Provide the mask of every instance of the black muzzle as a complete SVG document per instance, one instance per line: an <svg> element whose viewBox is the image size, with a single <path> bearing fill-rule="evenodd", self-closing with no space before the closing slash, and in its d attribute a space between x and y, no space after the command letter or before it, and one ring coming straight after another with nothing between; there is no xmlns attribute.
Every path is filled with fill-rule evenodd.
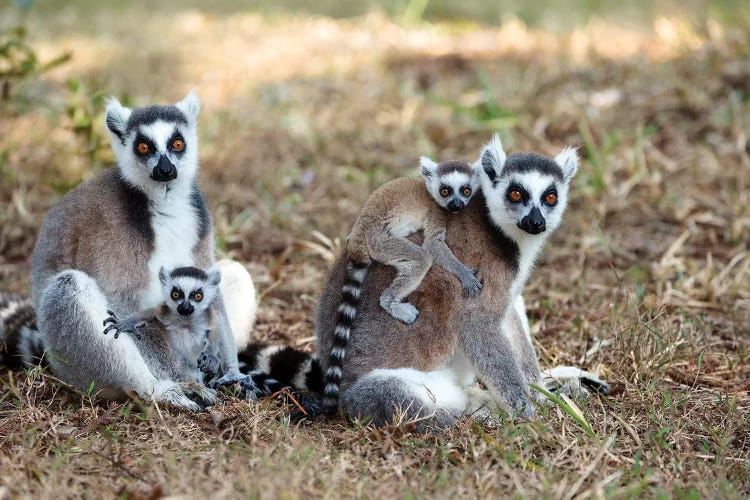
<svg viewBox="0 0 750 500"><path fill-rule="evenodd" d="M152 171L151 178L158 182L167 182L177 178L177 170L173 163L168 159L166 155L161 155L157 164Z"/></svg>

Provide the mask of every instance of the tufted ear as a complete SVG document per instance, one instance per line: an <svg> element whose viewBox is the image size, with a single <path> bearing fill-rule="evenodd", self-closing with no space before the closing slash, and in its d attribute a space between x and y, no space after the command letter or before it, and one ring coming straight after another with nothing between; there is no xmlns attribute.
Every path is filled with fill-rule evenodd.
<svg viewBox="0 0 750 500"><path fill-rule="evenodd" d="M184 113L190 123L194 123L196 121L199 114L201 105L200 103L200 99L193 88L183 100L174 105Z"/></svg>
<svg viewBox="0 0 750 500"><path fill-rule="evenodd" d="M567 182L575 175L578 169L579 161L577 152L577 148L567 147L553 159L562 170L564 180Z"/></svg>
<svg viewBox="0 0 750 500"><path fill-rule="evenodd" d="M500 176L504 167L507 157L504 151L498 134L494 134L492 138L483 148L480 157L480 161L481 169L491 182L495 182L496 178Z"/></svg>
<svg viewBox="0 0 750 500"><path fill-rule="evenodd" d="M436 173L438 166L438 164L429 158L425 156L420 156L420 172L423 177L428 178L432 178Z"/></svg>
<svg viewBox="0 0 750 500"><path fill-rule="evenodd" d="M106 99L105 124L108 131L113 142L117 139L124 144L123 139L127 129L127 123L132 111L128 108L121 105L118 99L114 97L110 97Z"/></svg>
<svg viewBox="0 0 750 500"><path fill-rule="evenodd" d="M221 275L221 270L217 266L213 266L208 272L208 284L214 287L218 286L221 281L222 276Z"/></svg>

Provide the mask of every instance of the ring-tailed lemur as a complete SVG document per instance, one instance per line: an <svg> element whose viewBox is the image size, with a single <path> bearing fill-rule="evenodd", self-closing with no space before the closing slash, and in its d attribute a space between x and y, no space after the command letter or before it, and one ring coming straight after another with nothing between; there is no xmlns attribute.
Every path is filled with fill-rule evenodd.
<svg viewBox="0 0 750 500"><path fill-rule="evenodd" d="M136 109L125 108L114 98L107 103L105 121L117 162L117 167L99 173L64 196L46 215L32 257L32 289L39 330L50 368L60 378L81 391L95 390L104 399L121 399L131 391L146 399L162 400L176 386L161 384L151 372L132 339L101 335L100 327L110 309L126 314L156 306L161 300L159 269L189 266L208 268L215 261L212 222L197 182L198 164L198 141L196 127L200 106L198 96L191 92L185 99L171 106L152 105ZM221 340L221 375L214 386L238 382L250 391L254 389L251 378L239 372L235 343L221 293L214 300L218 335ZM14 351L20 346L15 345L8 348Z"/></svg>
<svg viewBox="0 0 750 500"><path fill-rule="evenodd" d="M579 378L606 392L607 384L585 371L555 370L541 374L531 339L521 291L543 242L559 226L566 205L569 183L579 167L575 150L566 149L553 159L532 153L514 154L506 157L498 138L494 137L484 148L475 166L481 170L482 191L468 208L448 220L446 240L460 261L478 265L484 288L480 296L468 298L447 272L439 268L432 268L412 297L422 312L419 321L409 326L394 320L379 307L379 293L389 285L391 274L385 266L374 263L362 288L359 313L353 324L349 350L343 372L341 402L346 413L352 417L367 418L378 424L390 421L400 408L411 418L420 420L419 427L448 425L459 415L491 400L529 416L534 411L529 384L543 382L549 386L556 376ZM336 344L334 331L340 297L332 291L340 289L346 278L347 260L342 255L334 265L317 309L316 327L320 360L324 360ZM477 391L473 386L477 375L490 391Z"/></svg>
<svg viewBox="0 0 750 500"><path fill-rule="evenodd" d="M328 413L338 409L339 386L350 329L355 319L361 288L372 261L395 267L396 275L389 287L380 294L379 304L388 314L408 325L416 321L419 311L405 299L416 289L434 262L459 278L466 296L474 296L480 292L482 285L476 277L477 269L469 269L455 257L444 241L447 220L451 213L458 213L466 207L479 185L479 178L470 164L459 161L447 161L439 164L424 156L420 160L420 169L423 179L403 178L393 180L378 188L366 201L347 239L346 252L348 263L334 330L334 342L325 376L324 397L321 410ZM423 242L420 246L406 238L419 231L423 232Z"/></svg>
<svg viewBox="0 0 750 500"><path fill-rule="evenodd" d="M108 311L109 316L103 321L105 335L113 331L115 339L126 332L133 340L151 372L159 380L177 382L182 391L172 391L170 401L196 411L200 409L198 405L191 406L183 403L186 397L192 395L198 397L203 405L214 405L217 400L217 392L204 386L204 371L213 375L218 368L218 339L216 335L215 312L212 304L219 291L221 274L217 267L206 272L194 267L180 267L168 273L162 268L159 275L164 300L156 307L131 314L121 318L113 311ZM204 364L206 359L216 360L209 365Z"/></svg>

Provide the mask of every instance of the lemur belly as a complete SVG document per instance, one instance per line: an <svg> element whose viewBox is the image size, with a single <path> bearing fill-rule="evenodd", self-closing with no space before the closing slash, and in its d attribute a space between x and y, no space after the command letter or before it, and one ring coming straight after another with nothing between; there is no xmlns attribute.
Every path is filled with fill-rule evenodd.
<svg viewBox="0 0 750 500"><path fill-rule="evenodd" d="M402 238L404 238L408 236L424 229L426 214L427 216L427 210L410 210L410 211L402 213L388 224L388 229L392 236Z"/></svg>
<svg viewBox="0 0 750 500"><path fill-rule="evenodd" d="M145 309L157 306L164 299L159 278L159 270L163 267L168 271L179 267L194 266L193 249L198 241L197 221L192 207L186 198L183 205L169 207L169 212L152 210L151 224L154 232L154 250L148 262L149 283L141 295L140 302L141 309Z"/></svg>

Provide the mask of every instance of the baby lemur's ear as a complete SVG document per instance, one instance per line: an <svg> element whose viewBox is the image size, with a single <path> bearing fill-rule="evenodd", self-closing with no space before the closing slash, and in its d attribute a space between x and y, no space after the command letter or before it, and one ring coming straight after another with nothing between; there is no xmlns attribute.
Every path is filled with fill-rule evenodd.
<svg viewBox="0 0 750 500"><path fill-rule="evenodd" d="M190 123L194 123L196 121L200 111L201 106L200 99L193 88L183 100L174 105L184 113Z"/></svg>
<svg viewBox="0 0 750 500"><path fill-rule="evenodd" d="M422 176L426 178L433 177L436 173L438 166L438 164L429 158L425 156L420 156L420 171Z"/></svg>
<svg viewBox="0 0 750 500"><path fill-rule="evenodd" d="M217 266L213 266L208 272L208 281L209 285L214 286L218 286L221 281L221 270Z"/></svg>
<svg viewBox="0 0 750 500"><path fill-rule="evenodd" d="M561 151L554 159L554 160L562 170L564 180L567 182L575 175L578 169L579 161L577 150L579 148L573 148L568 146Z"/></svg>
<svg viewBox="0 0 750 500"><path fill-rule="evenodd" d="M166 271L164 267L161 267L159 271L159 279L162 285L162 286L166 286L168 281L168 276Z"/></svg>
<svg viewBox="0 0 750 500"><path fill-rule="evenodd" d="M481 166L481 170L486 174L490 181L494 182L501 174L505 164L507 156L503 149L500 138L498 134L494 134L492 138L483 148L477 166Z"/></svg>

